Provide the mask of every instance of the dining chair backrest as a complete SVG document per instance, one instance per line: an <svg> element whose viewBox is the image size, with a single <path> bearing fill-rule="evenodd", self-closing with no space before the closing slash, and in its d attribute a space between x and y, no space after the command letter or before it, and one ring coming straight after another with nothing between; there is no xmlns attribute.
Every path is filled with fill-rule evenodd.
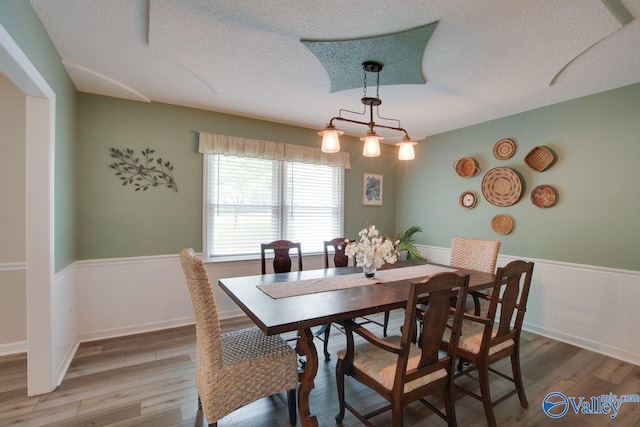
<svg viewBox="0 0 640 427"><path fill-rule="evenodd" d="M396 371L396 380L406 383L442 368L449 370L449 366L454 360L464 312L464 302L468 289L469 276L460 276L455 273L439 273L428 277L419 282L412 282L408 298L404 324L402 330L401 347L409 349L415 335L414 328L418 327L415 321L417 311L421 300L428 296L429 303L424 314L424 319L417 334L422 337L417 344L421 349L421 356L417 367L413 370L406 371L409 355L409 350L402 353ZM457 287L457 300L449 344L445 356L439 353L450 316L451 309L450 304L452 293Z"/></svg>
<svg viewBox="0 0 640 427"><path fill-rule="evenodd" d="M495 268L500 245L500 241L471 238L456 237L452 239L451 247L450 266L453 267L464 268L494 274Z"/></svg>
<svg viewBox="0 0 640 427"><path fill-rule="evenodd" d="M273 250L274 254L273 267L274 273L284 273L291 272L292 263L289 251L292 249L297 249L298 271L303 271L302 265L301 244L300 242L295 243L287 240L278 240L265 244L261 244L261 270L262 274L266 274L266 250Z"/></svg>
<svg viewBox="0 0 640 427"><path fill-rule="evenodd" d="M348 266L349 260L348 256L345 253L345 247L349 242L353 242L353 240L349 240L346 243L346 239L342 237L338 237L328 241L324 241L324 264L325 268L329 268L329 254L328 250L331 246L334 250L334 254L333 258L334 262L334 267L338 268Z"/></svg>
<svg viewBox="0 0 640 427"><path fill-rule="evenodd" d="M218 366L221 362L221 330L215 301L210 282L203 261L195 256L193 249L185 247L180 254L180 260L189 290L194 311L196 326L196 348L198 363L196 369L200 366Z"/></svg>
<svg viewBox="0 0 640 427"><path fill-rule="evenodd" d="M510 339L517 340L521 332L531 281L534 263L516 260L503 267L498 268L488 307L487 318L493 321L485 325L482 341L480 347L480 354L484 349L488 352L490 348ZM496 329L495 322L499 322ZM496 318L499 313L499 319Z"/></svg>

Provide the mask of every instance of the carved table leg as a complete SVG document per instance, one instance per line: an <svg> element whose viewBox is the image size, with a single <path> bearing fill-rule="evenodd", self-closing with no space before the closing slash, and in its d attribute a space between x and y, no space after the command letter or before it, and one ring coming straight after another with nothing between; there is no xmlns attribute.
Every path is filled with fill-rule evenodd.
<svg viewBox="0 0 640 427"><path fill-rule="evenodd" d="M310 329L299 330L299 336L296 348L300 356L306 356L306 364L301 376L298 397L298 409L300 416L302 426L318 426L318 422L315 416L310 413L309 402L309 395L314 386L314 380L316 376L318 368L318 358L316 349L313 340L314 336Z"/></svg>

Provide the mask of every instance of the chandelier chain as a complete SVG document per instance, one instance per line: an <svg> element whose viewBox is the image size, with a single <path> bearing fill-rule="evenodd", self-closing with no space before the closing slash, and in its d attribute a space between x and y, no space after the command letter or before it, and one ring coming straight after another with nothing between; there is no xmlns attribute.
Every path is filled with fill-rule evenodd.
<svg viewBox="0 0 640 427"><path fill-rule="evenodd" d="M363 96L366 97L367 91L367 74L366 70L363 70L364 76Z"/></svg>

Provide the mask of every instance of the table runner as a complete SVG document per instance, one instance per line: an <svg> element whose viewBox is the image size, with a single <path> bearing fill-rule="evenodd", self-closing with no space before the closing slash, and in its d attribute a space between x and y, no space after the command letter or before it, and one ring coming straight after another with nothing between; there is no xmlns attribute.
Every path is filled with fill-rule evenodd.
<svg viewBox="0 0 640 427"><path fill-rule="evenodd" d="M458 270L445 267L427 264L418 266L381 270L377 271L375 277L371 278L366 278L362 272L353 274L344 275L303 280L291 282L286 282L258 285L257 287L271 297L276 299L344 289L375 284L385 283L403 280L412 279L421 280L427 276L442 272L454 272Z"/></svg>

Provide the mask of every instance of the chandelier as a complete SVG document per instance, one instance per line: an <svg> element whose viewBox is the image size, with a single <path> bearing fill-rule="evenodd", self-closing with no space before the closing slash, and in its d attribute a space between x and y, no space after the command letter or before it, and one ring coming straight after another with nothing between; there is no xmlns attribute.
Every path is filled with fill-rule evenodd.
<svg viewBox="0 0 640 427"><path fill-rule="evenodd" d="M323 137L321 151L328 153L335 153L340 151L339 136L343 134L344 132L336 128L333 123L335 121L341 121L369 126L365 137L360 138L364 143L363 152L363 156L368 157L376 157L380 155L380 140L384 139L376 133L374 128L381 128L394 130L405 133L402 141L398 143L399 147L398 159L403 160L411 160L415 158L414 150L413 146L417 144L411 140L406 130L400 127L400 120L381 117L378 113L378 107L382 102L379 96L379 91L380 79L379 74L383 67L381 63L370 61L362 62L362 67L364 71L364 80L363 89L364 93L361 101L364 106L364 111L360 113L340 108L338 116L332 118L323 131L317 133ZM376 73L376 97L367 97L367 73ZM369 108L369 122L366 122L342 117L343 112L359 115L367 115L367 105ZM396 127L379 124L374 121L374 107L378 119L398 122Z"/></svg>

